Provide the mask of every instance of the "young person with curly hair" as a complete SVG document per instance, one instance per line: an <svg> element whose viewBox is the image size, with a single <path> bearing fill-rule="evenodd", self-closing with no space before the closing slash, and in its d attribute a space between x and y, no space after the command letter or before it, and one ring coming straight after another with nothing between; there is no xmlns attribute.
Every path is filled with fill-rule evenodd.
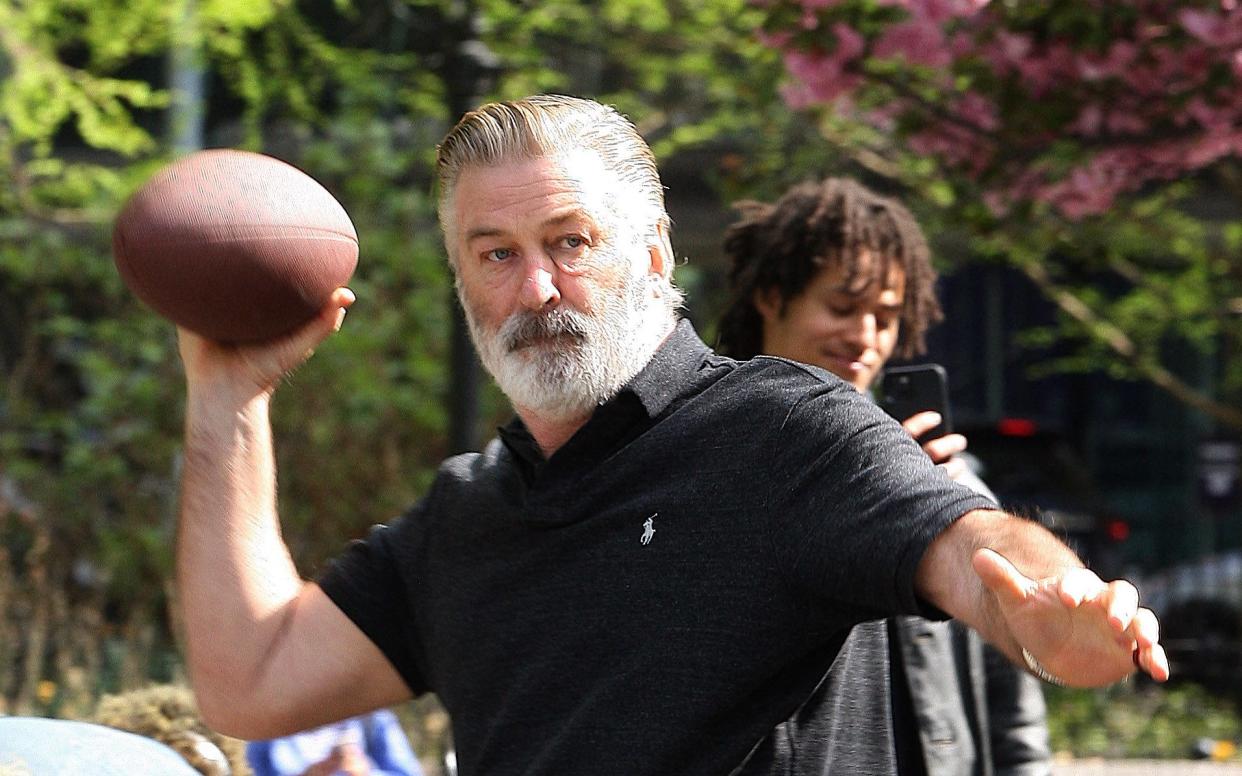
<svg viewBox="0 0 1242 776"><path fill-rule="evenodd" d="M893 355L907 358L924 353L926 331L942 318L927 241L912 214L896 200L881 196L852 179L831 178L794 186L773 204L751 201L738 204L739 218L726 231L725 250L730 259L731 302L720 323L719 352L744 360L763 354L819 366L867 394ZM840 656L808 701L755 752L748 767L763 773L782 758L798 762L797 774L869 773L892 752L897 773L937 776L1035 776L1051 772L1043 698L1036 678L1016 668L972 631L956 621L938 622L905 615L855 626ZM959 481L995 500L991 493L955 455L967 442L955 433L924 442L924 451ZM935 413L920 413L902 423L916 439L939 423ZM891 730L874 730L875 720L888 718ZM888 679L886 691L876 692L877 676ZM861 730L850 727L859 719L869 720ZM853 705L852 716L839 711Z"/></svg>

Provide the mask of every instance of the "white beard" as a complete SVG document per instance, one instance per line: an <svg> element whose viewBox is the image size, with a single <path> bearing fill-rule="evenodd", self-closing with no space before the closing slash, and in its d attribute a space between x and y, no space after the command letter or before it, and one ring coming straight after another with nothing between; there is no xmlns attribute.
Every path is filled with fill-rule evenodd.
<svg viewBox="0 0 1242 776"><path fill-rule="evenodd" d="M513 405L553 420L574 420L588 415L598 406L608 401L645 366L674 323L667 306L651 292L655 284L642 277L632 277L617 292L597 294L597 311L590 315L563 305L545 312L522 310L513 314L494 332L484 330L464 293L459 293L470 331L481 361Z"/></svg>

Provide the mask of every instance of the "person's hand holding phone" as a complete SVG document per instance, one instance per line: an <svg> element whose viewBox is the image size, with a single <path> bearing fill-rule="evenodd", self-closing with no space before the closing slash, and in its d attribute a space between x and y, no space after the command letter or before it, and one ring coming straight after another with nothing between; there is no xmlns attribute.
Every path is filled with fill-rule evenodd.
<svg viewBox="0 0 1242 776"><path fill-rule="evenodd" d="M960 433L950 433L945 435L924 441L922 447L933 462L944 467L949 476L955 479L965 473L967 466L964 460L953 457L967 449L967 439ZM942 416L936 411L921 411L902 421L902 425L916 440L942 423Z"/></svg>
<svg viewBox="0 0 1242 776"><path fill-rule="evenodd" d="M878 398L881 407L891 416L900 422L905 429L923 448L932 461L944 467L947 473L955 479L964 474L967 468L965 462L953 457L967 448L967 440L962 434L953 433L948 398L948 382L946 370L940 365L933 363L891 368L886 371L879 387Z"/></svg>

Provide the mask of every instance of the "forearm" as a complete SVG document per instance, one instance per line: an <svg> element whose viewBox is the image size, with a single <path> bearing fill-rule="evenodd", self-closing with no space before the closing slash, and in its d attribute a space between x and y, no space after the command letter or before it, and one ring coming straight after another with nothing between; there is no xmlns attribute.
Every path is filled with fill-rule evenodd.
<svg viewBox="0 0 1242 776"><path fill-rule="evenodd" d="M177 562L177 574L189 673L205 715L216 709L235 710L242 698L259 691L264 670L282 633L283 623L303 585L281 537L276 506L275 469L268 412L269 396L263 392L230 400L228 390L199 389L191 382L187 403L185 458L182 484Z"/></svg>
<svg viewBox="0 0 1242 776"><path fill-rule="evenodd" d="M991 549L1010 560L1027 578L1040 579L1056 576L1071 568L1082 568L1082 562L1067 546L1039 524L998 511L979 510L966 514L932 543L920 564L916 584L922 597L973 628L1015 662L1021 664L1021 650L1002 615L995 595L971 569L971 559L979 549Z"/></svg>

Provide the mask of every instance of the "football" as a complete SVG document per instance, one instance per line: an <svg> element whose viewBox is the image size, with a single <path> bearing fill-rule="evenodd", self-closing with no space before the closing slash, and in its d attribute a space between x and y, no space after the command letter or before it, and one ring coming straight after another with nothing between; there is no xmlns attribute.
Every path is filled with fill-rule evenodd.
<svg viewBox="0 0 1242 776"><path fill-rule="evenodd" d="M269 156L227 148L195 152L161 169L129 199L116 219L113 235L113 258L124 283L147 305L162 316L209 339L232 343L265 341L289 333L316 315L336 288L348 282L359 259L357 234L346 211L322 185L295 167Z"/></svg>

